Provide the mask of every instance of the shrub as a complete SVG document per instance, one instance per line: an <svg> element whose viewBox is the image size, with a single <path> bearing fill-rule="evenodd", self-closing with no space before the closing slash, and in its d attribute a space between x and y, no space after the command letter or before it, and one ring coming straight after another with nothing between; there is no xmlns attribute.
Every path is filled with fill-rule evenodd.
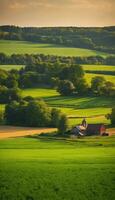
<svg viewBox="0 0 115 200"><path fill-rule="evenodd" d="M69 124L67 116L63 114L60 118L58 125L58 132L62 134L66 132L68 130L69 126Z"/></svg>

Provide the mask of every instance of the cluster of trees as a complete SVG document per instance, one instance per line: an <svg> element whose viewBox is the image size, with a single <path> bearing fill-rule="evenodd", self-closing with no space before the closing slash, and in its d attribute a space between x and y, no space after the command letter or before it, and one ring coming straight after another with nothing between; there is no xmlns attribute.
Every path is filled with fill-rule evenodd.
<svg viewBox="0 0 115 200"><path fill-rule="evenodd" d="M19 75L17 70L13 70L10 72L8 72L4 70L0 70L0 103L7 103L13 100L20 100L21 98L21 91L18 87L19 83L18 85L19 80L18 82L19 78Z"/></svg>
<svg viewBox="0 0 115 200"><path fill-rule="evenodd" d="M103 76L94 76L96 77L92 78L91 85L91 91L95 94L99 96L100 96L115 97L115 86L112 82L108 81L107 82Z"/></svg>
<svg viewBox="0 0 115 200"><path fill-rule="evenodd" d="M43 100L41 100L37 101L31 98L30 98L28 102L26 97L26 102L25 100L19 101L21 102L13 101L6 105L4 117L5 117L6 124L23 126L38 127L54 127L58 128L59 132L64 133L68 128L68 120L66 116L59 111L61 110L55 109L50 109Z"/></svg>
<svg viewBox="0 0 115 200"><path fill-rule="evenodd" d="M73 47L86 48L104 51L106 52L115 53L115 42L114 44L115 39L114 30L115 32L115 27L92 28L91 27L87 28L79 27L58 27L40 28L24 27L24 28L13 26L1 26L0 29L0 39L17 40L24 40L28 41L46 43L50 43L64 45Z"/></svg>
<svg viewBox="0 0 115 200"><path fill-rule="evenodd" d="M115 65L115 56L110 56L103 58L105 57L98 56L80 57L73 57L67 56L69 57L61 56L50 55L38 54L13 54L10 56L7 55L3 53L0 53L0 64L4 65L5 64L10 64L25 65L38 64L40 62L45 62L54 63L58 62L66 64L98 64L111 65Z"/></svg>
<svg viewBox="0 0 115 200"><path fill-rule="evenodd" d="M59 86L58 84L57 90L60 94L65 96L76 95L87 95L94 96L92 95L100 96L115 97L115 86L112 82L108 81L107 82L103 76L94 76L96 77L92 78L91 85L90 87L86 82L85 79L79 79L76 84L72 81L66 80L60 81Z"/></svg>
<svg viewBox="0 0 115 200"><path fill-rule="evenodd" d="M84 77L85 72L84 71L82 67L82 66L74 64L63 64L58 62L56 63L47 63L40 62L37 64L28 65L25 67L18 71L17 70L5 71L1 69L0 72L0 102L2 103L6 103L10 101L11 100L16 100L20 99L20 89L24 88L28 88L45 86L53 88L57 88L57 91L62 95L70 96L71 95L100 95L98 96L104 95L111 96L115 96L115 89L114 84L108 81L107 81L102 77L101 76L93 78L91 82L91 86L88 85Z"/></svg>
<svg viewBox="0 0 115 200"><path fill-rule="evenodd" d="M7 103L8 103L12 101L13 100L17 100L17 101L21 99L21 90L18 88L8 88L4 86L0 86L0 103L4 103L2 104Z"/></svg>

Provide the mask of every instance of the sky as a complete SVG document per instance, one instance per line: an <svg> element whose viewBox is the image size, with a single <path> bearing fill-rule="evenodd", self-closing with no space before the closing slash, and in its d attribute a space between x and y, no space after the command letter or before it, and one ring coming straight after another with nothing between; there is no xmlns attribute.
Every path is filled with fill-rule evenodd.
<svg viewBox="0 0 115 200"><path fill-rule="evenodd" d="M58 26L78 26L87 27L91 26L95 27L100 26L108 26L115 25L115 0L0 0L0 25L8 25L29 26L45 27Z"/></svg>

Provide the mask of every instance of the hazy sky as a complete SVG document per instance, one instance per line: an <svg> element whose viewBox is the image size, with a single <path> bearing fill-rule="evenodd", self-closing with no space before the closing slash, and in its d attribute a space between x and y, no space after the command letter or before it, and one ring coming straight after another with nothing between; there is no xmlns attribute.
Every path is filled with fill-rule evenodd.
<svg viewBox="0 0 115 200"><path fill-rule="evenodd" d="M7 24L26 26L100 26L115 25L115 0L0 0L0 25Z"/></svg>

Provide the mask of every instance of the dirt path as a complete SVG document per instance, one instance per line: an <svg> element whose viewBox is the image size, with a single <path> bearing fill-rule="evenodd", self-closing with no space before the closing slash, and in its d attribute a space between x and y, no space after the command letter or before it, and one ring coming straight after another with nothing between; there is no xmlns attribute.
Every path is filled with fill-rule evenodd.
<svg viewBox="0 0 115 200"><path fill-rule="evenodd" d="M52 132L56 130L55 128L36 128L22 127L6 126L0 126L0 139L14 137L24 136L38 134Z"/></svg>
<svg viewBox="0 0 115 200"><path fill-rule="evenodd" d="M108 130L107 128L107 132L109 133L109 136L115 135L115 128L110 128Z"/></svg>

